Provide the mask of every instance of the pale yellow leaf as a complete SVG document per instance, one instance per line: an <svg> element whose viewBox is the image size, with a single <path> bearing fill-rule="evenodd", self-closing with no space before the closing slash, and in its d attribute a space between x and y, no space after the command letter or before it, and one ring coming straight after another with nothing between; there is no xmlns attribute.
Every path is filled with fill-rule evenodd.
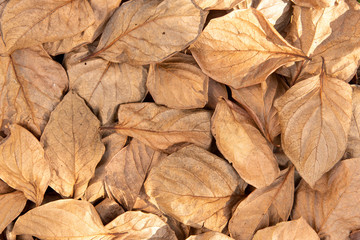
<svg viewBox="0 0 360 240"><path fill-rule="evenodd" d="M52 173L51 181L49 185L56 191L63 196L77 198L82 197L87 187L89 181L94 174L96 165L99 163L104 152L105 148L100 139L99 128L100 124L98 120L80 97L75 93L71 91L63 99L51 114L49 122L45 128L43 135L41 137L41 142L43 143L46 155L49 160Z"/></svg>
<svg viewBox="0 0 360 240"><path fill-rule="evenodd" d="M191 236L185 240L232 240L234 239L226 235L219 232L215 232L211 231L209 232L208 232L201 234Z"/></svg>
<svg viewBox="0 0 360 240"><path fill-rule="evenodd" d="M234 7L237 4L243 0L194 0L195 4L196 4L201 8L205 10L221 10L230 9Z"/></svg>
<svg viewBox="0 0 360 240"><path fill-rule="evenodd" d="M240 199L246 185L233 168L226 161L207 151L194 145L190 145L172 154L165 158L158 164L152 168L145 183L145 190L152 203L156 204L161 211L170 216L185 224L198 228L203 226L214 231L222 231L231 215L231 209L238 199Z"/></svg>
<svg viewBox="0 0 360 240"><path fill-rule="evenodd" d="M4 194L0 194L0 233L19 215L24 208L27 201L27 199L21 191L16 191L10 193Z"/></svg>
<svg viewBox="0 0 360 240"><path fill-rule="evenodd" d="M352 113L351 124L348 137L348 140L346 152L346 156L349 158L355 158L360 157L360 104L360 87L358 86L354 86L353 88L352 101Z"/></svg>

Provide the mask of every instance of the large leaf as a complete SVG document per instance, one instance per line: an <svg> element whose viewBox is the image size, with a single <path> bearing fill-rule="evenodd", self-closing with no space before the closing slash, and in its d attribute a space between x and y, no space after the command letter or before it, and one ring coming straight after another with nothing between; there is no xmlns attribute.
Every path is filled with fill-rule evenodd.
<svg viewBox="0 0 360 240"><path fill-rule="evenodd" d="M105 150L105 148L100 139L99 130L100 123L82 99L75 92L69 92L51 114L49 122L44 131L41 140L44 146L45 152L50 162L52 173L51 181L49 185L55 190L63 196L78 198L84 194L89 181L94 173L96 165L98 164Z"/></svg>
<svg viewBox="0 0 360 240"><path fill-rule="evenodd" d="M21 191L16 191L10 193L4 194L0 194L0 233L19 215L24 208L27 201L27 199Z"/></svg>
<svg viewBox="0 0 360 240"><path fill-rule="evenodd" d="M231 215L231 209L233 205L239 198L246 185L236 172L227 162L199 147L192 145L181 149L165 158L157 165L152 168L145 183L145 190L151 202L157 205L161 211L183 223L198 228L203 226L214 231L222 231Z"/></svg>
<svg viewBox="0 0 360 240"><path fill-rule="evenodd" d="M360 157L360 147L359 149L360 143L360 87L356 86L353 87L352 104L352 113L351 124L349 133L348 138L348 142L346 151L348 159L349 158L355 158Z"/></svg>
<svg viewBox="0 0 360 240"><path fill-rule="evenodd" d="M172 54L185 48L198 36L201 31L205 21L206 13L193 4L191 0L136 0L125 3L117 9L107 24L102 35L98 46L95 52L90 56L100 56L112 62L125 62L142 65L161 61Z"/></svg>
<svg viewBox="0 0 360 240"><path fill-rule="evenodd" d="M306 182L313 186L318 179L338 162L345 152L348 132L350 127L352 108L352 89L348 84L340 80L332 78L322 72L322 74L297 83L275 102L275 106L279 112L279 117L282 130L281 138L282 140L282 147L285 153L290 159Z"/></svg>
<svg viewBox="0 0 360 240"><path fill-rule="evenodd" d="M50 173L49 164L44 155L44 150L40 143L32 134L22 127L18 125L12 125L10 128L11 133L7 138L3 140L0 146L0 178L4 180L8 185L15 189L22 191L27 198L39 205L41 204L50 179Z"/></svg>
<svg viewBox="0 0 360 240"><path fill-rule="evenodd" d="M288 63L306 58L301 50L293 47L284 40L281 36L259 11L251 8L244 10L236 10L222 17L211 20L196 42L190 48L192 54L204 72L215 80L237 88L249 86L265 81L268 76L278 68Z"/></svg>
<svg viewBox="0 0 360 240"><path fill-rule="evenodd" d="M312 188L302 180L297 188L294 207L291 218L296 219L302 217L315 229L321 239L347 239L352 230L360 229L360 218L359 220L360 211L359 207L360 201L360 174L359 169L360 161L359 157L339 162L332 170L324 175Z"/></svg>
<svg viewBox="0 0 360 240"><path fill-rule="evenodd" d="M51 42L70 37L82 31L94 23L94 14L88 1L84 0L59 0L55 1L41 0L11 0L6 6L2 15L1 24L3 37L6 45L6 49L10 52L17 49L38 45L45 42Z"/></svg>
<svg viewBox="0 0 360 240"><path fill-rule="evenodd" d="M253 122L244 110L229 101L221 100L217 105L215 112L212 118L212 132L216 140L216 143L220 151L228 161L232 163L234 167L241 177L248 183L258 188L269 185L279 176L279 170L276 159L266 140L261 134Z"/></svg>

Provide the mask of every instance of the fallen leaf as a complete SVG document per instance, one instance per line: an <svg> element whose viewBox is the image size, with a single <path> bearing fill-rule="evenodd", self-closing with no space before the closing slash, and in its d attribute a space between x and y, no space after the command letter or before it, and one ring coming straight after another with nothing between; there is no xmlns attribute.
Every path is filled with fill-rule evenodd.
<svg viewBox="0 0 360 240"><path fill-rule="evenodd" d="M306 58L302 51L288 44L261 13L253 8L242 10L236 10L222 17L211 20L197 40L191 45L190 49L194 57L203 71L209 76L215 80L228 85L236 89L253 85L263 82L273 72L280 67L288 63L301 60Z"/></svg>
<svg viewBox="0 0 360 240"><path fill-rule="evenodd" d="M253 240L264 240L262 239L274 240L320 240L317 234L308 224L302 217L297 220L286 222L281 222L272 227L268 227L264 229L258 230L254 236Z"/></svg>
<svg viewBox="0 0 360 240"><path fill-rule="evenodd" d="M208 93L208 101L207 106L212 109L215 109L217 104L220 100L219 99L225 98L223 99L228 99L228 95L226 87L226 85L220 83L215 81L210 78L209 80Z"/></svg>
<svg viewBox="0 0 360 240"><path fill-rule="evenodd" d="M360 141L360 87L356 86L353 86L352 103L352 113L350 129L348 137L348 140L346 152L346 156L349 158L355 158L360 157L360 151L359 147Z"/></svg>
<svg viewBox="0 0 360 240"><path fill-rule="evenodd" d="M1 142L0 149L0 178L6 182L11 187L23 192L26 198L32 201L38 205L40 205L42 201L50 179L49 163L44 156L44 150L39 141L28 131L24 128L18 125L10 125L10 135Z"/></svg>
<svg viewBox="0 0 360 240"><path fill-rule="evenodd" d="M164 105L170 108L181 109L203 108L208 100L208 91L209 79L201 70L192 56L183 54L178 54L160 63L150 65L149 73L146 85L155 102L158 104Z"/></svg>
<svg viewBox="0 0 360 240"><path fill-rule="evenodd" d="M204 148L209 149L212 139L210 131L210 122L211 112L204 110L180 110L159 106L153 103L130 103L130 104L121 104L118 111L118 124L113 127L119 133L137 138L141 141L154 149L172 152L178 148L185 144L192 143Z"/></svg>
<svg viewBox="0 0 360 240"><path fill-rule="evenodd" d="M349 236L350 240L359 240L360 238L360 231L358 230L354 231L353 230Z"/></svg>
<svg viewBox="0 0 360 240"><path fill-rule="evenodd" d="M292 0L296 5L309 8L324 8L331 7L343 1L343 0L307 0Z"/></svg>
<svg viewBox="0 0 360 240"><path fill-rule="evenodd" d="M103 224L107 224L113 220L118 216L124 213L125 212L123 208L117 203L115 201L108 198L106 198L103 200L95 206L95 208L99 215L101 219Z"/></svg>
<svg viewBox="0 0 360 240"><path fill-rule="evenodd" d="M303 217L315 230L321 239L348 239L351 230L360 229L360 220L358 216L360 215L359 203L360 187L359 189L360 179L360 175L358 169L360 163L360 159L356 158L339 162L332 170L327 173L311 188L307 183L302 180L297 188L294 207L291 218L296 219Z"/></svg>
<svg viewBox="0 0 360 240"><path fill-rule="evenodd" d="M9 193L14 191L14 189L12 188L2 180L0 178L0 194L4 194Z"/></svg>
<svg viewBox="0 0 360 240"><path fill-rule="evenodd" d="M45 128L41 140L44 146L46 155L49 160L52 173L51 181L49 185L62 196L78 198L82 197L87 187L89 181L94 174L96 165L99 163L104 152L105 148L100 139L99 128L100 124L98 120L80 97L75 92L69 92L51 114L49 122Z"/></svg>
<svg viewBox="0 0 360 240"><path fill-rule="evenodd" d="M59 0L55 1L39 0L11 0L5 7L1 20L2 34L7 50L10 54L14 50L38 45L47 42L52 42L76 35L94 23L94 14L88 1L82 0Z"/></svg>
<svg viewBox="0 0 360 240"><path fill-rule="evenodd" d="M24 208L27 201L27 199L21 191L16 191L10 193L4 194L0 194L0 233L21 213Z"/></svg>
<svg viewBox="0 0 360 240"><path fill-rule="evenodd" d="M271 226L282 221L286 221L290 214L292 208L294 197L294 167L290 167L287 169L282 171L280 177L275 180L271 185L266 187L257 189L254 191L238 205L232 217L229 222L229 227L230 236L234 238L243 240L252 238L254 234L257 230Z"/></svg>
<svg viewBox="0 0 360 240"><path fill-rule="evenodd" d="M274 155L267 142L256 127L254 123L244 110L229 101L221 100L216 107L212 120L212 133L216 140L217 147L227 160L232 163L234 167L241 177L248 183L258 188L270 185L279 175L279 169Z"/></svg>
<svg viewBox="0 0 360 240"><path fill-rule="evenodd" d="M187 225L198 228L203 226L211 230L218 231L222 231L231 215L231 209L236 202L241 196L246 186L245 182L238 176L236 172L226 161L207 151L194 145L190 145L172 154L165 158L157 165L152 168L145 183L145 191L150 198L150 202L154 203L160 210L166 214Z"/></svg>
<svg viewBox="0 0 360 240"><path fill-rule="evenodd" d="M221 10L230 9L234 7L237 4L243 0L194 0L195 4L197 5L204 10Z"/></svg>
<svg viewBox="0 0 360 240"><path fill-rule="evenodd" d="M145 0L136 0L124 3L121 7L117 9L107 24L102 35L96 50L90 57L99 56L113 62L126 62L130 64L143 65L161 61L186 47L195 40L200 33L203 27L207 13L195 6L191 0L180 0L176 1L168 0L157 0L153 1Z"/></svg>
<svg viewBox="0 0 360 240"><path fill-rule="evenodd" d="M202 234L190 236L190 237L185 240L231 240L234 238L229 237L226 235L218 232L214 232L210 231Z"/></svg>

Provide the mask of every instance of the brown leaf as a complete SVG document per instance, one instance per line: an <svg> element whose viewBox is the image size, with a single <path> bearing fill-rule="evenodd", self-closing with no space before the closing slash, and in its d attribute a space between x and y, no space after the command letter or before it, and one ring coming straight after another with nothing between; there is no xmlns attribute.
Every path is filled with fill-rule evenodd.
<svg viewBox="0 0 360 240"><path fill-rule="evenodd" d="M10 126L11 133L7 138L3 140L0 146L0 178L6 182L10 186L15 189L22 191L27 198L38 205L40 205L42 201L50 179L49 163L44 156L44 150L40 143L32 134L22 127L18 125L14 125Z"/></svg>
<svg viewBox="0 0 360 240"><path fill-rule="evenodd" d="M0 119L1 129L2 131L7 123L18 123L25 126L39 137L47 122L51 112L59 102L63 92L67 88L68 82L67 76L65 71L61 65L53 61L49 55L40 47L35 47L15 51L10 56L6 55L0 55Z"/></svg>
<svg viewBox="0 0 360 240"><path fill-rule="evenodd" d="M355 158L360 157L360 150L359 146L360 142L360 87L358 86L353 86L352 103L352 113L350 131L349 131L347 147L346 152L348 158Z"/></svg>
<svg viewBox="0 0 360 240"><path fill-rule="evenodd" d="M92 58L85 62L76 61L79 57L87 55L88 52L86 48L82 48L77 51L70 53L66 58L65 64L66 64L70 85L70 89L72 89L85 99L103 124L114 121L116 107L120 104L140 101L145 98L146 90L146 86L147 70L142 66L133 66L126 63L120 64L107 61L100 58Z"/></svg>
<svg viewBox="0 0 360 240"><path fill-rule="evenodd" d="M236 10L222 17L214 19L210 22L195 43L191 45L190 49L194 57L204 72L215 80L231 86L235 88L239 88L254 85L265 81L268 76L278 68L288 63L306 58L301 50L293 47L284 40L281 36L259 11L251 8L244 10Z"/></svg>
<svg viewBox="0 0 360 240"><path fill-rule="evenodd" d="M275 224L282 221L286 221L290 214L292 208L294 197L294 167L290 167L286 170L283 170L279 178L277 179L269 186L255 190L244 200L238 205L229 223L229 229L230 235L234 238L243 240L248 239L252 239L253 234L258 230Z"/></svg>
<svg viewBox="0 0 360 240"><path fill-rule="evenodd" d="M331 7L335 5L336 3L336 5L342 1L344 0L292 0L296 5L305 7L310 8L322 8Z"/></svg>
<svg viewBox="0 0 360 240"><path fill-rule="evenodd" d="M98 164L104 152L105 148L100 139L99 130L100 123L82 99L75 92L69 92L51 114L49 122L45 128L41 140L44 146L45 152L50 162L50 166L52 171L52 177L49 185L62 196L78 198L83 195L87 187L89 181L93 175L97 164Z"/></svg>
<svg viewBox="0 0 360 240"><path fill-rule="evenodd" d="M95 206L95 208L99 215L103 223L103 224L107 224L113 220L118 216L124 213L125 212L123 208L117 203L115 201L108 198L106 198L103 200Z"/></svg>
<svg viewBox="0 0 360 240"><path fill-rule="evenodd" d="M7 51L10 52L17 49L38 45L45 42L52 42L76 35L94 23L94 14L88 1L82 0L59 0L55 1L41 0L11 0L6 6L2 15L1 22L2 32Z"/></svg>
<svg viewBox="0 0 360 240"><path fill-rule="evenodd" d="M207 106L212 109L215 109L218 102L223 98L228 99L228 95L227 90L225 85L215 81L210 78L209 80L208 95L208 101Z"/></svg>
<svg viewBox="0 0 360 240"><path fill-rule="evenodd" d="M0 194L4 194L9 193L14 191L14 189L12 188L2 180L0 178Z"/></svg>
<svg viewBox="0 0 360 240"><path fill-rule="evenodd" d="M230 9L234 7L237 4L243 0L194 0L195 4L196 4L201 8L205 10L221 10Z"/></svg>
<svg viewBox="0 0 360 240"><path fill-rule="evenodd" d="M217 232L210 231L202 234L190 236L190 237L185 240L232 240L233 238L227 236L227 235Z"/></svg>
<svg viewBox="0 0 360 240"><path fill-rule="evenodd" d="M198 228L203 226L214 231L222 231L231 215L231 209L235 202L241 197L246 185L231 166L224 160L194 145L190 145L170 155L162 160L159 164L152 168L145 183L145 190L152 203L156 204L161 211L183 223Z"/></svg>
<svg viewBox="0 0 360 240"><path fill-rule="evenodd" d="M308 224L302 217L300 219L292 221L279 223L272 227L268 227L264 229L258 230L254 236L253 240L264 240L262 239L274 240L320 240L317 234Z"/></svg>
<svg viewBox="0 0 360 240"><path fill-rule="evenodd" d="M145 0L135 0L126 3L117 9L107 24L102 35L98 46L95 52L90 56L100 56L112 62L125 62L132 64L143 65L161 61L178 51L187 47L190 43L194 41L201 31L206 17L206 13L193 4L191 0L155 0L151 1Z"/></svg>
<svg viewBox="0 0 360 240"><path fill-rule="evenodd" d="M218 148L228 161L232 163L234 167L241 177L248 183L258 188L269 185L279 176L279 169L274 155L267 142L248 115L244 111L234 104L229 101L221 100L218 104L212 119L212 132L216 140L216 144Z"/></svg>
<svg viewBox="0 0 360 240"><path fill-rule="evenodd" d="M166 155L160 152L156 151L137 140L133 139L130 144L114 155L110 161L106 164L104 181L106 190L108 195L115 199L128 210L132 210L137 197L139 194L149 170L152 164L156 163L160 159Z"/></svg>
<svg viewBox="0 0 360 240"><path fill-rule="evenodd" d="M285 153L290 159L306 182L312 186L323 174L331 169L340 159L343 155L346 148L347 137L350 127L352 107L351 105L352 93L351 87L346 83L340 80L329 77L323 71L322 74L297 83L275 102L275 106L279 112L279 117L282 130L281 138L282 140L282 147Z"/></svg>
<svg viewBox="0 0 360 240"><path fill-rule="evenodd" d="M150 65L149 73L146 85L155 102L158 104L164 105L170 108L181 109L203 108L208 100L208 89L209 79L201 70L192 56L179 53L171 58L160 63Z"/></svg>
<svg viewBox="0 0 360 240"><path fill-rule="evenodd" d="M189 143L193 143L206 149L210 147L212 139L210 131L210 122L211 112L204 110L180 110L172 109L157 105L153 103L133 103L120 105L118 112L118 124L114 127L116 131L122 134L134 137L155 149L172 152L183 145Z"/></svg>
<svg viewBox="0 0 360 240"><path fill-rule="evenodd" d="M0 194L0 233L19 215L24 208L27 201L27 199L21 191L16 191L10 193L4 194Z"/></svg>
<svg viewBox="0 0 360 240"><path fill-rule="evenodd" d="M360 229L360 218L359 220L360 211L359 207L360 201L360 174L358 170L360 162L359 158L345 160L340 162L330 171L323 176L315 185L313 189L302 180L297 188L294 207L291 218L296 219L302 217L315 229L321 239L348 239L351 230Z"/></svg>

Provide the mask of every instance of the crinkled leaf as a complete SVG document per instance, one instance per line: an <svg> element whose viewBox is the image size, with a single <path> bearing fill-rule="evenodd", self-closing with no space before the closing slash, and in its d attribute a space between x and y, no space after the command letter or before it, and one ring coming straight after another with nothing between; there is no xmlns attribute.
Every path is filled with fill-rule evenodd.
<svg viewBox="0 0 360 240"><path fill-rule="evenodd" d="M205 10L219 10L230 9L234 7L237 4L243 0L194 0L195 4L196 4L201 8Z"/></svg>
<svg viewBox="0 0 360 240"><path fill-rule="evenodd" d="M293 1L296 5L311 8L322 8L331 7L338 3L344 1L342 0L290 0Z"/></svg>
<svg viewBox="0 0 360 240"><path fill-rule="evenodd" d="M360 157L360 147L359 149L360 143L360 87L356 86L353 87L352 102L352 113L350 131L349 131L347 147L346 151L347 155L345 155L349 158L355 158Z"/></svg>
<svg viewBox="0 0 360 240"><path fill-rule="evenodd" d="M292 15L292 5L290 0L259 0L253 2L253 7L255 8L263 14L275 28L279 31L283 30L289 23ZM254 6L254 2L257 2L256 6Z"/></svg>
<svg viewBox="0 0 360 240"><path fill-rule="evenodd" d="M24 208L27 201L27 199L21 191L16 191L10 193L4 194L0 194L0 233L19 215Z"/></svg>

